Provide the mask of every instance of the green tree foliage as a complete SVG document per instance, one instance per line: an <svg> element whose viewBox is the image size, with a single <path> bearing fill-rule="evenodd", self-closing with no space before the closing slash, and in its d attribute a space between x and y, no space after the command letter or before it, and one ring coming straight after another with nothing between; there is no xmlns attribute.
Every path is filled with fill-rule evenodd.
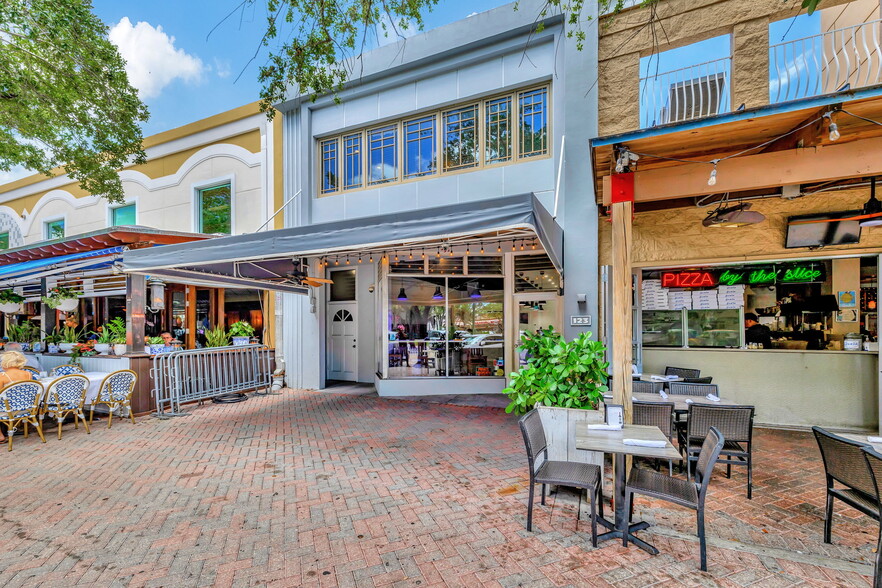
<svg viewBox="0 0 882 588"><path fill-rule="evenodd" d="M145 160L139 123L148 117L147 110L128 81L123 61L117 49L107 38L108 29L92 12L89 0L0 0L0 172L18 165L47 174L59 166L87 192L116 203L123 200L122 186L117 171L129 162L141 163Z"/></svg>

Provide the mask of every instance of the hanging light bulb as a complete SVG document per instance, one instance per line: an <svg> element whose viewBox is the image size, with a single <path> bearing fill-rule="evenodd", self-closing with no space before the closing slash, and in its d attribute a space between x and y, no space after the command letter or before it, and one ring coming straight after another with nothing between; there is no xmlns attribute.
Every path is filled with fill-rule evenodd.
<svg viewBox="0 0 882 588"><path fill-rule="evenodd" d="M359 264L362 263L362 258L361 254L359 254L358 261Z"/></svg>
<svg viewBox="0 0 882 588"><path fill-rule="evenodd" d="M502 243L498 243L497 246L497 252L501 252L502 251L501 244Z"/></svg>
<svg viewBox="0 0 882 588"><path fill-rule="evenodd" d="M370 254L369 258L369 262L372 263L373 263L374 259L372 254Z"/></svg>
<svg viewBox="0 0 882 588"><path fill-rule="evenodd" d="M350 265L350 263L351 263L349 258L347 256L346 261L346 265Z"/></svg>
<svg viewBox="0 0 882 588"><path fill-rule="evenodd" d="M339 265L339 259L335 259L335 266L338 265Z"/></svg>
<svg viewBox="0 0 882 588"><path fill-rule="evenodd" d="M479 289L475 288L470 295L470 297L474 299L478 299L482 297L482 295Z"/></svg>
<svg viewBox="0 0 882 588"><path fill-rule="evenodd" d="M511 251L516 251L516 242L514 241L512 241Z"/></svg>
<svg viewBox="0 0 882 588"><path fill-rule="evenodd" d="M838 124L834 122L832 116L834 111L830 111L822 116L829 121L828 132L829 130L829 139L832 143L839 139L841 135L838 128Z"/></svg>
<svg viewBox="0 0 882 588"><path fill-rule="evenodd" d="M470 248L467 246L465 253L466 256L469 256L470 254Z"/></svg>
<svg viewBox="0 0 882 588"><path fill-rule="evenodd" d="M399 256L398 258L397 252L394 257L394 261L397 262L399 261Z"/></svg>
<svg viewBox="0 0 882 588"><path fill-rule="evenodd" d="M441 254L440 249L439 247L436 252L436 258L440 258Z"/></svg>
<svg viewBox="0 0 882 588"><path fill-rule="evenodd" d="M413 259L413 253L411 250L409 253L408 259L411 260Z"/></svg>
<svg viewBox="0 0 882 588"><path fill-rule="evenodd" d="M382 261L384 263L388 262L387 261L387 255L384 253L383 252Z"/></svg>
<svg viewBox="0 0 882 588"><path fill-rule="evenodd" d="M436 289L433 295L433 299L436 300L440 300L444 298L440 286L436 286Z"/></svg>
<svg viewBox="0 0 882 588"><path fill-rule="evenodd" d="M535 239L531 244L531 249L535 250L537 246L536 243Z"/></svg>
<svg viewBox="0 0 882 588"><path fill-rule="evenodd" d="M482 244L480 249L480 253L483 255L485 252L483 244Z"/></svg>
<svg viewBox="0 0 882 588"><path fill-rule="evenodd" d="M424 259L426 258L425 250L424 249L421 253L421 258Z"/></svg>
<svg viewBox="0 0 882 588"><path fill-rule="evenodd" d="M399 291L397 298L400 301L405 301L408 299L405 290L406 289L402 287Z"/></svg>
<svg viewBox="0 0 882 588"><path fill-rule="evenodd" d="M525 248L525 246L524 241L521 241L520 249L522 252Z"/></svg>
<svg viewBox="0 0 882 588"><path fill-rule="evenodd" d="M714 166L711 172L707 183L709 187L710 186L715 186L717 181L717 167L715 162Z"/></svg>
<svg viewBox="0 0 882 588"><path fill-rule="evenodd" d="M452 245L449 249L449 256L452 257L454 256L454 253Z"/></svg>

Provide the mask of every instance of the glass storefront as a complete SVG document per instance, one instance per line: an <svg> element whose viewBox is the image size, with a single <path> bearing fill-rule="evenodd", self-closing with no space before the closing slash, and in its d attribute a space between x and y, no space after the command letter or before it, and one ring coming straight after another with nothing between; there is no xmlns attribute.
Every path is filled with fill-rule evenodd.
<svg viewBox="0 0 882 588"><path fill-rule="evenodd" d="M503 377L504 335L504 281L502 277L418 276L393 276L388 277L388 305L387 338L388 378L418 377Z"/></svg>

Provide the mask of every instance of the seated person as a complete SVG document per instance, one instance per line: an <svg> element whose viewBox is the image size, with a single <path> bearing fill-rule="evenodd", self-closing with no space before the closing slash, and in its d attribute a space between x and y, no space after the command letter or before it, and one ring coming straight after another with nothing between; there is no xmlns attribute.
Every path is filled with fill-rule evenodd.
<svg viewBox="0 0 882 588"><path fill-rule="evenodd" d="M165 345L167 346L171 345L172 342L174 338L171 334L171 333L167 331L163 331L159 336L161 337Z"/></svg>
<svg viewBox="0 0 882 588"><path fill-rule="evenodd" d="M3 370L0 374L0 387L4 387L14 382L34 380L33 374L23 369L27 363L24 354L18 351L8 351L3 353L0 359L0 366Z"/></svg>
<svg viewBox="0 0 882 588"><path fill-rule="evenodd" d="M39 362L38 358L34 355L23 355L26 359L26 365L38 371L43 371L43 369ZM4 346L4 351L8 352L15 351L21 353L22 349L21 344L13 342L14 343L9 343Z"/></svg>

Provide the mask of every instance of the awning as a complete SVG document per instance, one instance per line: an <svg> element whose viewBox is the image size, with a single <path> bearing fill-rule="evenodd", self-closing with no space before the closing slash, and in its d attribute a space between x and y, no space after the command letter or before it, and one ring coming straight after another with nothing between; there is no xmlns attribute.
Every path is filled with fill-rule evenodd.
<svg viewBox="0 0 882 588"><path fill-rule="evenodd" d="M270 231L263 233L216 238L211 240L125 252L120 268L124 271L189 282L305 293L306 289L291 284L285 276L294 269L293 260L299 257L311 257L347 251L357 251L380 247L392 247L429 241L484 234L502 230L526 229L535 232L554 265L562 272L563 231L533 193L377 216Z"/></svg>
<svg viewBox="0 0 882 588"><path fill-rule="evenodd" d="M98 269L110 267L113 263L126 248L120 246L98 250L71 254L42 259L37 259L0 266L0 287L11 287L21 283L76 270Z"/></svg>

